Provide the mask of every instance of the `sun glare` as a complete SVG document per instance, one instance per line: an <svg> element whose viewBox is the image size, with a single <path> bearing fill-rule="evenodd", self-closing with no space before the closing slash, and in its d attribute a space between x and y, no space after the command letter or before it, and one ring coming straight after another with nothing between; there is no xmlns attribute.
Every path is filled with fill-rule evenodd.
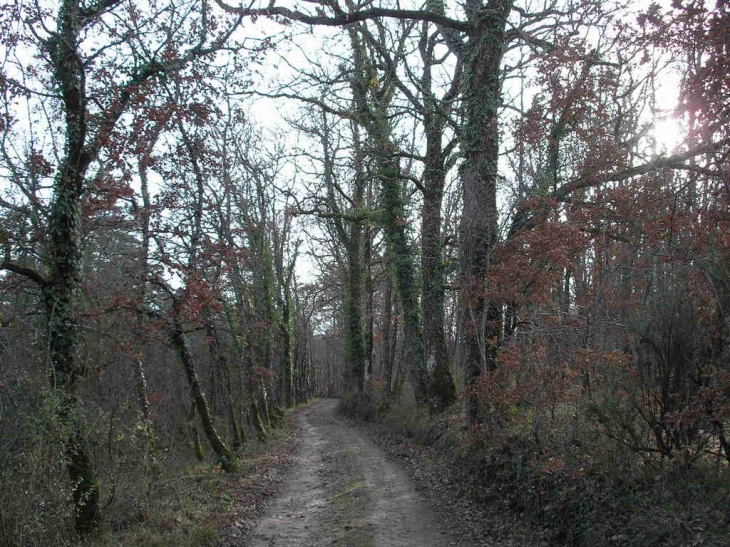
<svg viewBox="0 0 730 547"><path fill-rule="evenodd" d="M684 140L684 130L681 123L678 119L671 117L656 118L653 123L654 125L652 132L652 136L655 142L656 152L662 154L673 153L681 145Z"/></svg>

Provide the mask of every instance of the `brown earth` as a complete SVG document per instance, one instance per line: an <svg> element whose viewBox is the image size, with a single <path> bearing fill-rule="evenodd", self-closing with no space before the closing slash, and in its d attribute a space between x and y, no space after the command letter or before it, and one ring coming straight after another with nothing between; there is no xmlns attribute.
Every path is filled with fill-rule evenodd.
<svg viewBox="0 0 730 547"><path fill-rule="evenodd" d="M345 420L335 416L338 400L322 399L297 412L300 429L299 439L301 444L287 480L258 523L238 545L253 547L276 546L314 547L336 545L351 547L437 547L466 544L454 540L442 518L414 487L404 470L389 460L381 449Z"/></svg>

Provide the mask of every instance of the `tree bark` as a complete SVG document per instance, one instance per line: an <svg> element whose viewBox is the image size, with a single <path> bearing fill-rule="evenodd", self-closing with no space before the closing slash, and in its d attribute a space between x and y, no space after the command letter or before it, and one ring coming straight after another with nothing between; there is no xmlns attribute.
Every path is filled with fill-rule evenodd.
<svg viewBox="0 0 730 547"><path fill-rule="evenodd" d="M139 308L136 315L136 325L141 334L147 320L144 310L147 304L148 294L149 260L151 237L150 228L151 208L149 191L147 157L143 157L138 163L142 204L135 208L142 238L140 249L140 259L138 277L137 305ZM156 457L154 428L149 409L149 403L146 377L144 364L141 358L133 360L136 379L138 399L142 413L146 447L146 451L150 460L150 466L153 476L158 477L160 472L159 465ZM160 125L149 143L149 153L159 137L162 127Z"/></svg>
<svg viewBox="0 0 730 547"><path fill-rule="evenodd" d="M283 404L287 407L293 407L295 404L295 363L294 344L295 340L294 323L294 309L290 288L291 278L284 280L284 285L280 289L283 293L281 304L281 309L280 330L282 337L282 345L284 349L284 354L281 367L281 387Z"/></svg>
<svg viewBox="0 0 730 547"><path fill-rule="evenodd" d="M421 247L422 277L423 329L427 369L430 377L429 396L432 409L437 412L441 412L456 400L456 391L450 368L445 336L443 246L441 233L442 221L441 209L446 175L445 156L442 146L445 118L431 93L431 79L430 66L426 65L422 81L424 92L424 123L426 130L426 158L424 166ZM430 49L425 56L430 59L433 54Z"/></svg>
<svg viewBox="0 0 730 547"><path fill-rule="evenodd" d="M385 284L385 295L383 303L383 323L382 327L383 333L383 337L381 365L383 378L383 388L386 408L389 405L392 392L393 362L392 342L391 339L395 337L393 332L392 319L392 283L390 275L386 271Z"/></svg>
<svg viewBox="0 0 730 547"><path fill-rule="evenodd" d="M224 471L229 472L235 471L238 465L235 457L216 431L208 405L200 384L195 364L183 329L183 325L180 316L179 304L174 305L171 329L171 339L183 365L197 412L200 417L204 432L210 444L220 461Z"/></svg>
<svg viewBox="0 0 730 547"><path fill-rule="evenodd" d="M46 259L48 270L48 283L43 286L47 324L49 355L53 368L52 387L56 389L61 399L60 420L69 425L69 438L66 450L69 473L73 487L76 531L86 533L93 529L100 518L99 487L80 423L71 417L78 404L77 385L82 372L77 359L79 340L79 327L76 315L77 300L81 283L82 238L81 231L81 205L83 182L90 160L84 149L87 133L85 75L82 60L77 49L83 21L78 0L65 0L60 6L57 18L59 30L48 42L55 79L60 88L65 117L65 151L55 179L54 192L49 221Z"/></svg>
<svg viewBox="0 0 730 547"><path fill-rule="evenodd" d="M425 364L422 325L416 270L406 231L407 222L402 184L403 179L396 153L396 148L391 141L387 109L387 90L380 90L374 93L368 85L373 77L371 63L366 54L365 47L354 28L350 28L350 35L356 76L352 84L353 94L358 123L364 127L368 134L376 178L380 183L381 209L379 216L392 264L393 273L404 314L405 359L410 373L415 401L420 405L426 404L428 397L428 375Z"/></svg>
<svg viewBox="0 0 730 547"><path fill-rule="evenodd" d="M199 462L203 462L205 457L198 429L197 430L196 419L197 411L195 398L191 395L191 403L190 410L188 414L188 426L190 433L194 451L196 458Z"/></svg>
<svg viewBox="0 0 730 547"><path fill-rule="evenodd" d="M372 258L373 230L367 225L364 231L365 250L364 248L365 276L364 289L365 293L365 376L368 381L372 378L373 370L374 327L374 282L372 268Z"/></svg>
<svg viewBox="0 0 730 547"><path fill-rule="evenodd" d="M361 243L362 235L362 225L358 222L354 222L351 226L346 249L348 262L347 275L347 289L345 293L345 320L347 333L346 342L347 346L346 351L348 361L349 379L348 383L350 388L360 395L364 394L365 366L365 354L364 347L362 301L363 291L363 279L361 267L362 261Z"/></svg>
<svg viewBox="0 0 730 547"><path fill-rule="evenodd" d="M330 221L336 235L345 252L345 259L341 262L345 273L343 302L345 359L344 374L345 386L360 398L365 392L366 353L363 326L363 298L364 294L363 275L364 264L363 241L363 221L346 218L341 210L336 197L334 165L334 159L330 151L331 146L330 129L326 115L323 111L320 138L323 152L324 178L329 208L334 214ZM361 145L357 127L353 131L355 162L355 176L352 202L355 208L362 207L364 198L365 175L363 169L364 152Z"/></svg>
<svg viewBox="0 0 730 547"><path fill-rule="evenodd" d="M419 293L411 249L407 239L405 227L405 210L402 194L400 170L394 157L395 150L386 147L385 153L378 159L378 177L381 183L383 204L382 219L383 227L393 264L394 276L403 312L405 358L411 378L413 391L416 402L420 405L426 404L428 396L428 375L424 359L424 350L419 301Z"/></svg>
<svg viewBox="0 0 730 547"><path fill-rule="evenodd" d="M232 439L232 445L234 450L239 450L243 445L243 432L239 424L234 401L228 361L225 355L222 351L219 337L212 318L208 312L205 318L205 327L210 357L221 373L223 380L226 402L225 400Z"/></svg>
<svg viewBox="0 0 730 547"><path fill-rule="evenodd" d="M461 275L462 281L460 303L467 387L470 391L467 413L469 422L473 424L480 422L479 404L474 387L483 370L496 368L496 346L500 331L501 305L489 297L487 283L491 260L491 253L497 241L497 228L498 216L496 199L498 176L499 138L498 110L501 104L500 66L505 39L506 22L512 5L511 0L491 0L485 10L481 0L471 0L465 5L470 25L469 40L465 50L463 92L465 110L461 146L464 159L459 171L463 187L463 207L460 228L461 260Z"/></svg>

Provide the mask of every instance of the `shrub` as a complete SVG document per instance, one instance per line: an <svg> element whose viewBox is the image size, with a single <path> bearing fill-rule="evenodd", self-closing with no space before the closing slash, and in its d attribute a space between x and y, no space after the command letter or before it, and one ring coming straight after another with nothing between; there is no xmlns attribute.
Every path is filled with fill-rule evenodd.
<svg viewBox="0 0 730 547"><path fill-rule="evenodd" d="M350 418L366 422L375 421L377 414L377 407L371 396L363 393L358 393L351 391L347 391L341 397L340 402L339 411Z"/></svg>

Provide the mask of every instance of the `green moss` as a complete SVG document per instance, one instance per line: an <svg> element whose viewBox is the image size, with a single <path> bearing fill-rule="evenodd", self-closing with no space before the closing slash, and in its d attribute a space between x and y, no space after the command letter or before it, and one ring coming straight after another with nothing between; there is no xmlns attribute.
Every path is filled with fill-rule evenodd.
<svg viewBox="0 0 730 547"><path fill-rule="evenodd" d="M191 542L193 546L200 547L212 547L217 544L218 534L210 525L202 524L193 528L191 535Z"/></svg>
<svg viewBox="0 0 730 547"><path fill-rule="evenodd" d="M334 538L334 545L350 547L371 547L373 543L373 533L368 529L369 523L366 517L369 498L364 480L355 480L340 487L338 491L327 498L332 505L335 514L339 515L337 519L333 524L332 534Z"/></svg>
<svg viewBox="0 0 730 547"><path fill-rule="evenodd" d="M250 405L252 425L256 431L260 441L265 441L268 436L268 432L266 428L260 413L258 404L253 398Z"/></svg>
<svg viewBox="0 0 730 547"><path fill-rule="evenodd" d="M203 447L201 442L200 435L197 429L193 423L191 426L191 432L193 440L194 450L197 460L202 462L204 459L204 454Z"/></svg>

